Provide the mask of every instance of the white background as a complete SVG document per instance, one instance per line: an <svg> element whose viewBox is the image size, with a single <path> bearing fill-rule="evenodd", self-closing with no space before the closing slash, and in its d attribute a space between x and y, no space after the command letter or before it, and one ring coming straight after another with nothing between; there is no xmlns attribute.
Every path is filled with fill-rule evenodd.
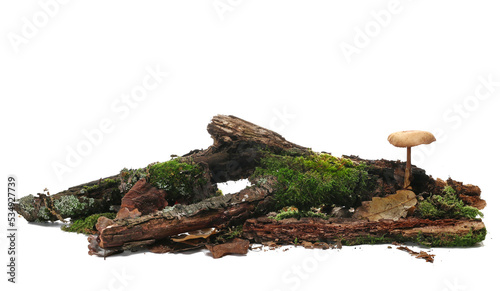
<svg viewBox="0 0 500 291"><path fill-rule="evenodd" d="M386 246L358 246L316 253L299 248L286 251L252 252L243 257L226 257L216 261L204 252L177 255L142 253L105 259L88 256L86 236L61 232L58 227L30 225L20 218L18 281L16 286L2 281L10 290L61 289L88 290L168 290L174 288L189 290L289 290L385 288L389 290L496 290L498 253L498 137L500 86L484 87L480 79L500 82L499 4L495 1L234 1L75 1L42 7L48 0L35 1L1 1L0 8L0 91L2 108L1 121L1 178L13 173L19 178L19 196L41 192L46 186L52 194L81 183L115 174L123 167L142 167L152 162L169 160L171 154L183 155L193 149L208 147L212 142L205 128L215 114L232 114L276 131L292 142L336 155L353 154L366 158L405 159L405 151L391 146L385 139L391 132L410 129L430 130L436 134L438 142L414 150L414 163L435 177L455 179L480 186L489 205L484 211L489 234L481 247L467 249L432 249L437 261L433 265ZM150 69L170 73L140 100L124 107L123 95L136 94ZM91 145L84 132L95 132L102 120L111 122L111 129ZM1 227L2 266L7 262L6 227ZM65 160L79 146L86 151L82 159ZM57 175L53 165L67 165L62 174ZM350 47L354 51L347 58L341 47ZM5 193L0 217L5 217L6 197Z"/></svg>

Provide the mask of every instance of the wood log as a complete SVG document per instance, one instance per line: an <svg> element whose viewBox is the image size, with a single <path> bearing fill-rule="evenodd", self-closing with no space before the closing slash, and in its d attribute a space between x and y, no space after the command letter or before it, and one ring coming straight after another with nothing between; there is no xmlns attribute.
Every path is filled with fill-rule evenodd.
<svg viewBox="0 0 500 291"><path fill-rule="evenodd" d="M126 215L114 220L101 220L98 229L98 235L90 237L89 254L104 255L127 249L151 244L178 234L210 227L221 228L245 223L244 231L246 236L254 241L275 240L282 242L290 242L296 238L313 241L342 239L346 242L354 242L369 237L392 239L399 237L414 239L420 234L431 236L433 232L446 237L455 235L462 236L465 230L474 232L483 231L484 225L481 221L450 219L433 220L411 217L394 221L369 222L362 220L308 220L275 222L264 218L252 219L267 213L273 205L273 196L277 182L273 177L266 177L265 181L237 193L213 198L216 188L215 183L250 178L262 157L269 154L303 156L315 154L308 148L289 142L277 133L233 116L217 115L212 120L207 129L214 141L213 145L204 150L194 150L177 159L180 163L200 164L205 185L198 185L191 189L194 194L191 200L187 199L180 204L151 213L143 210L145 215L137 217ZM113 176L79 185L52 196L41 194L37 197L31 196L23 197L15 209L29 221L40 220L53 220L93 214L109 210L109 206L118 205L123 195L140 179L148 183L150 167ZM405 163L398 161L376 160L365 160L355 156L343 156L357 163L366 163L369 179L377 182L378 186L368 198L384 197L404 188ZM422 198L442 192L445 186L452 186L465 203L481 209L487 204L480 197L480 187L460 183L450 179L445 181L428 176L423 169L412 166L412 190ZM63 211L61 206L66 199L78 206L70 211ZM150 199L168 197L168 192L164 195L152 195L143 203L150 203ZM130 211L136 210L134 205L122 205ZM136 193L128 198L140 199Z"/></svg>
<svg viewBox="0 0 500 291"><path fill-rule="evenodd" d="M112 252L124 250L132 246L147 245L180 233L211 227L221 228L243 222L247 219L264 214L272 202L273 187L277 181L269 179L268 183L243 190L238 193L215 198L210 198L192 205L178 205L172 209L158 212L140 217L113 221L100 230L98 236L90 238L90 254L102 255L104 249ZM247 178L252 174L262 155L264 150L275 154L295 152L298 156L313 154L309 149L289 142L278 134L233 116L215 116L209 125L208 130L215 143L206 150L194 150L180 158L180 160L202 164L212 177L212 182L217 182ZM368 172L379 185L372 195L382 197L393 193L403 188L405 168L405 163L398 161L376 160L365 160L355 156L346 156L356 163L365 163L368 167ZM416 193L422 195L428 195L441 192L447 182L434 179L426 174L424 170L413 166L412 184ZM395 229L410 229L419 226L435 226L441 224L445 225L451 221L413 220L402 220L387 227ZM350 229L352 238L360 236L369 229L379 226L376 222L370 223L358 220L346 224L340 228ZM469 197L479 197L480 192L479 188L465 186L459 189L459 194ZM323 228L308 225L313 240L322 236ZM248 225L253 225L253 219L246 222L246 234L254 232L258 239L260 233L250 229ZM341 226L331 224L326 231L331 231L331 238L335 237L335 230ZM268 237L281 240L280 231L267 233ZM280 224L270 224L266 227L273 227ZM388 229L381 229L380 235ZM282 240L287 242L289 238Z"/></svg>
<svg viewBox="0 0 500 291"><path fill-rule="evenodd" d="M312 153L310 149L290 142L277 133L234 116L228 115L218 115L213 117L211 123L206 127L213 140L213 145L205 150L194 150L181 157L179 161L192 161L196 163L204 164L208 165L214 183L217 183L248 178L253 172L263 154L263 150L269 153L280 154L285 151L292 152L302 155L306 155Z"/></svg>
<svg viewBox="0 0 500 291"><path fill-rule="evenodd" d="M351 245L367 243L377 243L406 242L410 241L430 246L469 246L483 240L486 233L485 224L480 220L448 219L429 220L412 217L395 221L391 220L382 220L375 222L354 219L334 218L327 220L316 218L302 218L298 220L294 218L277 221L271 218L261 217L260 218L248 219L243 226L243 236L251 241L260 243L270 241L283 244L290 244L300 241L314 242L318 241L331 243L340 242L345 245Z"/></svg>
<svg viewBox="0 0 500 291"><path fill-rule="evenodd" d="M278 154L284 151L294 152L304 155L311 153L309 149L289 142L277 133L231 115L216 115L206 129L214 141L213 145L204 150L194 150L179 158L179 162L195 163L201 165L207 178L207 185L198 189L193 189L193 201L200 201L211 196L215 192L213 184L233 180L247 178L251 175L262 155L262 150L272 153ZM15 204L14 209L29 221L53 221L69 217L74 218L82 217L97 213L110 212L110 207L120 205L122 198L133 185L131 178L135 175L129 175L128 181L124 181L121 173L116 175L75 186L51 196L40 193L23 197L20 202ZM77 198L82 209L70 216L71 210L62 213L53 207L52 201L68 198ZM141 177L135 174L138 181ZM192 201L181 201L188 204ZM88 200L93 201L89 206ZM145 168L136 171L145 170Z"/></svg>
<svg viewBox="0 0 500 291"><path fill-rule="evenodd" d="M120 205L122 194L119 188L120 180L119 175L115 175L71 187L54 195L46 193L39 193L36 195L29 195L22 198L14 204L14 208L18 214L22 215L27 221L31 222L36 221L40 222L47 221L63 220L69 217L73 218L84 217L97 213L108 212L113 205Z"/></svg>
<svg viewBox="0 0 500 291"><path fill-rule="evenodd" d="M267 213L271 201L270 197L276 182L274 178L269 178L265 183L247 188L235 194L229 194L222 196L210 198L198 203L187 205L177 205L152 214L131 219L117 220L101 229L98 236L90 236L89 254L103 254L102 249L106 249L114 252L125 248L133 242L137 246L151 244L158 240L182 233L211 227L222 228L243 223L246 219Z"/></svg>

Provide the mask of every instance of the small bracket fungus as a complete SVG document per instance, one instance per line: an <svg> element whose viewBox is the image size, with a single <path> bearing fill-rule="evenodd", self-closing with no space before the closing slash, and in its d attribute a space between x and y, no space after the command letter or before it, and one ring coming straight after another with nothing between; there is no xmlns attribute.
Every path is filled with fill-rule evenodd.
<svg viewBox="0 0 500 291"><path fill-rule="evenodd" d="M403 189L407 189L410 185L411 167L411 147L417 146L423 144L429 144L437 140L432 133L426 131L414 130L408 131L402 131L393 133L389 135L388 140L391 144L397 147L407 147L407 160L405 172L404 184Z"/></svg>

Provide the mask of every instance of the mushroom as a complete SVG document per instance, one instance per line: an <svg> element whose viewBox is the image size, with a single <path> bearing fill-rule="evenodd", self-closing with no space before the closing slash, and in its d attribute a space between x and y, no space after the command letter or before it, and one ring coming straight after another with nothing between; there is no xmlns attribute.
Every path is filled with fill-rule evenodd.
<svg viewBox="0 0 500 291"><path fill-rule="evenodd" d="M417 146L423 144L429 144L437 140L432 133L426 131L414 130L410 130L408 131L402 131L393 133L389 135L388 140L391 144L397 147L407 147L407 159L405 172L404 183L403 189L407 189L410 185L411 167L411 147Z"/></svg>

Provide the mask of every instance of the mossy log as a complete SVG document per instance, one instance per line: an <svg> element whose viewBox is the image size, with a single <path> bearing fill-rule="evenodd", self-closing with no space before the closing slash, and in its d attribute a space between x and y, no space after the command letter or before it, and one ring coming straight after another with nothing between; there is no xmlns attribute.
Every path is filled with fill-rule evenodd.
<svg viewBox="0 0 500 291"><path fill-rule="evenodd" d="M213 227L218 229L237 224L242 224L246 219L264 214L269 211L270 199L275 183L274 179L270 178L264 183L246 188L235 194L229 194L222 196L210 198L198 203L187 205L178 204L152 214L128 219L109 221L105 227L101 229L98 235L89 237L89 254L102 255L106 252L115 252L127 249L131 244L135 247L151 244L158 240L182 233L197 230Z"/></svg>
<svg viewBox="0 0 500 291"><path fill-rule="evenodd" d="M212 175L212 182L217 183L248 178L253 172L264 152L279 154L284 152L293 153L300 155L306 155L312 153L310 149L290 142L277 133L234 116L228 115L218 115L213 117L212 121L207 125L207 130L213 140L213 145L204 150L194 150L181 157L179 161L191 161L202 164L206 164L210 170Z"/></svg>
<svg viewBox="0 0 500 291"><path fill-rule="evenodd" d="M74 218L85 217L96 213L109 212L112 206L120 204L122 195L119 188L120 180L119 175L108 177L78 185L53 195L46 193L38 193L37 196L33 195L26 196L20 199L18 203L14 204L14 209L28 221L31 222L36 221L40 222L62 220L69 217Z"/></svg>
<svg viewBox="0 0 500 291"><path fill-rule="evenodd" d="M481 190L477 185L466 184L449 178L445 181L439 178L435 179L431 176L426 174L424 169L412 165L411 186L412 191L424 198L430 195L440 195L447 185L455 189L456 193L465 204L481 209L486 208L486 201L480 198ZM394 161L382 159L378 160L372 160L362 159L357 156L342 156L358 163L363 163L368 166L367 170L369 174L376 178L378 186L372 194L372 197L384 197L397 191L403 189L406 163L399 161Z"/></svg>
<svg viewBox="0 0 500 291"><path fill-rule="evenodd" d="M256 240L266 239L290 242L288 234L277 231L265 233L258 230L287 225L283 223L255 221L250 219L266 214L275 205L274 196L277 186L287 186L273 178L254 177L254 185L235 194L215 197L216 183L246 178L250 178L263 159L271 155L294 157L316 157L310 149L290 142L274 132L233 116L217 115L212 120L207 129L213 140L213 145L204 150L194 150L183 156L167 162L156 164L140 169L123 171L118 175L76 186L52 196L41 194L37 197L30 195L22 198L16 207L17 211L29 221L42 220L53 220L90 215L109 211L110 206L119 205L123 196L141 178L153 186L166 191L165 197L170 205L176 202L180 204L134 218L108 220L98 228L98 234L89 238L91 254L102 255L104 251L113 252L139 246L148 245L177 234L209 227L221 228L246 222L246 233ZM462 221L458 219L445 220L437 219L433 220L410 217L393 222L367 222L363 220L342 221L315 221L297 225L291 232L305 238L300 231L310 234L309 240L338 239L343 230L345 240L354 243L365 235L393 239L397 234L414 239L412 231L417 230L433 237L456 235L461 237L465 228L478 238L477 232L485 227L479 220ZM405 168L405 163L398 161L376 160L365 160L355 156L347 156L352 167L362 164L366 172L363 183L368 180L375 185L367 195L363 195L363 200L390 195L403 188ZM412 166L412 189L420 199L443 192L445 186L453 186L457 195L466 204L482 209L486 204L480 197L480 187L460 183L450 179L446 182L427 175L423 169ZM195 166L196 170L181 170L167 173L181 175L179 181L189 181L170 191L161 187L176 185L158 176L152 177L169 165L168 171ZM356 191L358 185L350 185L349 195L359 195ZM466 223L466 228L452 227ZM361 202L353 198L354 204ZM191 189L186 189L186 185L191 185Z"/></svg>
<svg viewBox="0 0 500 291"><path fill-rule="evenodd" d="M382 220L375 222L370 222L365 220L338 218L331 218L327 220L316 218L303 218L299 220L292 218L279 221L265 217L254 219L248 219L243 226L243 236L252 241L260 243L270 241L281 244L291 244L301 241L313 242L318 241L330 243L340 242L345 245L370 244L400 242L415 242L420 244L434 247L455 246L471 246L483 240L486 234L485 224L480 220L448 219L441 219L435 220L415 218L403 218L396 221L390 220Z"/></svg>
<svg viewBox="0 0 500 291"><path fill-rule="evenodd" d="M194 150L176 160L180 163L198 164L201 168L207 184L191 189L192 196L177 202L184 204L198 202L215 194L215 183L248 178L251 174L262 155L262 151L279 154L285 151L305 155L311 153L311 150L287 141L277 133L231 115L216 115L212 120L207 129L214 141L213 145L204 150ZM31 222L35 221L39 222L61 220L68 217L75 218L84 217L97 213L110 211L111 206L119 206L123 197L136 181L148 175L147 168L124 171L117 175L81 184L50 196L43 193L23 197L15 206L15 210L26 219ZM63 212L53 207L53 203L62 199L69 202L60 204L68 207Z"/></svg>

